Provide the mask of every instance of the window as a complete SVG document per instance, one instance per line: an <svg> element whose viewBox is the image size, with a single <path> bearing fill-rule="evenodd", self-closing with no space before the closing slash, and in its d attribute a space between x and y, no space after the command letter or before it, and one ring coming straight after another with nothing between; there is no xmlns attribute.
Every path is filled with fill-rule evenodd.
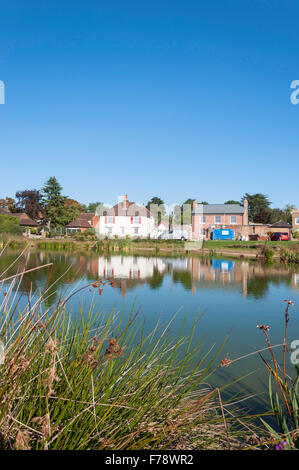
<svg viewBox="0 0 299 470"><path fill-rule="evenodd" d="M139 217L134 217L133 220L134 225L135 224L139 224Z"/></svg>
<svg viewBox="0 0 299 470"><path fill-rule="evenodd" d="M138 234L139 230L139 228L134 228L134 234Z"/></svg>
<svg viewBox="0 0 299 470"><path fill-rule="evenodd" d="M200 229L200 234L201 236L205 236L205 229L203 228Z"/></svg>
<svg viewBox="0 0 299 470"><path fill-rule="evenodd" d="M230 219L230 223L232 224L236 224L236 216L231 216Z"/></svg>
<svg viewBox="0 0 299 470"><path fill-rule="evenodd" d="M121 233L124 234L125 234L125 228L122 227L121 229Z"/></svg>
<svg viewBox="0 0 299 470"><path fill-rule="evenodd" d="M221 222L221 216L216 216L215 215L214 220L216 224L220 224Z"/></svg>
<svg viewBox="0 0 299 470"><path fill-rule="evenodd" d="M200 223L206 223L206 216L201 216L200 219Z"/></svg>
<svg viewBox="0 0 299 470"><path fill-rule="evenodd" d="M108 234L112 234L112 227L108 227Z"/></svg>
<svg viewBox="0 0 299 470"><path fill-rule="evenodd" d="M108 216L107 220L109 224L113 224L113 221L114 217L112 216Z"/></svg>
<svg viewBox="0 0 299 470"><path fill-rule="evenodd" d="M299 217L296 217L295 220L295 224L298 225L299 225Z"/></svg>

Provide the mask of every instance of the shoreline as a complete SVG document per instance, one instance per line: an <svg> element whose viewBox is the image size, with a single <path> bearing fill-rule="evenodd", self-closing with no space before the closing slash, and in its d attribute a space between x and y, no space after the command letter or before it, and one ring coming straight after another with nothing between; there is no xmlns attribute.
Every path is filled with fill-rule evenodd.
<svg viewBox="0 0 299 470"><path fill-rule="evenodd" d="M142 254L176 256L182 256L186 257L193 256L223 256L238 259L247 259L263 261L276 260L281 260L283 250L290 251L295 257L295 262L297 262L296 257L299 256L299 241L283 242L269 242L253 241L249 242L231 241L205 241L200 249L191 250L185 247L185 243L179 240L174 240L120 239L111 239L101 240L87 239L83 241L72 238L57 238L53 239L45 238L30 238L11 236L5 235L0 242L0 248L6 246L11 249L23 249L27 246L42 251L49 251L88 252L107 253L111 254L115 253L134 254L140 255Z"/></svg>

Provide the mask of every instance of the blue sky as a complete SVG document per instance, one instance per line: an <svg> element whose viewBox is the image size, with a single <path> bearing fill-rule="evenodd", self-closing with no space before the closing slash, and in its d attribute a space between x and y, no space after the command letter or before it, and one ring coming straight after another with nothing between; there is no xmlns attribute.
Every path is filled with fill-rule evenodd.
<svg viewBox="0 0 299 470"><path fill-rule="evenodd" d="M148 2L132 1L28 1L0 0L0 79L6 84L6 104L0 106L0 197L13 196L17 190L41 188L49 176L56 176L62 185L64 194L85 203L98 200L113 203L120 194L128 193L130 200L146 202L153 196L161 196L169 205L193 197L213 203L239 198L245 193L261 192L268 195L274 206L283 206L289 202L299 206L298 185L299 107L290 103L290 83L299 78L299 53L298 2L289 0L155 1Z"/></svg>

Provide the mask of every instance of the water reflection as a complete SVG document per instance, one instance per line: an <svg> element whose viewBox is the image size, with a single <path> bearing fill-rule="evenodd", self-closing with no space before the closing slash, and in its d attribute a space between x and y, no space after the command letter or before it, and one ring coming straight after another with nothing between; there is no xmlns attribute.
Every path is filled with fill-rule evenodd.
<svg viewBox="0 0 299 470"><path fill-rule="evenodd" d="M244 298L251 296L259 299L266 295L270 283L290 285L294 288L299 288L299 274L280 266L267 266L263 264L244 261L238 262L226 259L181 258L177 259L165 258L154 258L127 256L114 256L110 258L100 257L98 261L98 276L115 279L115 287L120 288L124 298L127 291L132 289L139 284L148 283L152 289L161 287L165 274L171 276L172 284L179 283L194 294L199 289L203 288L226 289L234 291L241 291Z"/></svg>
<svg viewBox="0 0 299 470"><path fill-rule="evenodd" d="M55 291L61 287L81 278L92 281L101 278L113 279L115 288L121 290L121 294L125 298L127 292L135 289L138 285L147 284L151 290L161 288L165 276L170 277L172 286L179 284L194 294L200 289L222 289L241 292L244 298L250 297L261 299L267 294L270 284L283 284L293 289L299 289L299 272L290 268L278 265L268 266L262 263L245 261L235 261L227 259L215 259L195 257L181 258L114 255L109 257L95 256L88 254L39 252L32 253L28 259L23 258L18 269L22 270L26 264L27 270L53 261L53 267L35 271L25 276L24 282L22 286L23 291L39 289L41 284L46 282L49 276L52 284L55 280L57 285L53 288L52 303L55 299ZM0 273L4 271L15 259L17 255L11 252L0 259ZM7 271L6 276L14 272L13 268Z"/></svg>

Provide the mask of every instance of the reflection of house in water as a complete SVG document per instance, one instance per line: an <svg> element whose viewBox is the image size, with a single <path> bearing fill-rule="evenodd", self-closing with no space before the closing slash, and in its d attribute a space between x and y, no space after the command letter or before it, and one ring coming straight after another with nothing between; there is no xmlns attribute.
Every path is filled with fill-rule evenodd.
<svg viewBox="0 0 299 470"><path fill-rule="evenodd" d="M295 289L299 289L299 273L292 273L292 288Z"/></svg>
<svg viewBox="0 0 299 470"><path fill-rule="evenodd" d="M150 289L158 289L162 284L164 275L168 273L171 278L171 287L178 283L195 293L197 289L205 288L214 289L224 289L228 291L240 291L245 299L249 296L261 298L266 294L271 283L278 284L282 282L288 285L292 283L293 287L299 287L299 275L291 274L289 270L278 265L269 267L262 263L251 263L247 261L236 261L224 259L215 259L194 257L186 258L161 258L138 256L130 256L114 255L108 258L100 257L97 261L97 278L114 279L114 286L121 289L123 297L127 291L145 283L149 285ZM92 266L93 274L95 270L95 262Z"/></svg>
<svg viewBox="0 0 299 470"><path fill-rule="evenodd" d="M290 283L290 272L286 269L282 269L279 266L267 267L261 263L256 263L252 264L246 261L238 262L228 260L189 258L189 269L191 270L193 283L191 292L195 293L197 287L213 287L218 288L222 286L230 290L241 290L244 298L250 295L260 297L267 291L269 282L281 282L282 278L286 283ZM299 278L298 280L298 288L299 286Z"/></svg>
<svg viewBox="0 0 299 470"><path fill-rule="evenodd" d="M101 278L115 279L115 287L120 287L124 297L127 289L132 289L138 284L142 284L145 282L149 282L157 276L161 276L168 270L168 266L162 258L148 258L140 256L126 256L119 255L108 258L99 257L98 262L98 277Z"/></svg>

